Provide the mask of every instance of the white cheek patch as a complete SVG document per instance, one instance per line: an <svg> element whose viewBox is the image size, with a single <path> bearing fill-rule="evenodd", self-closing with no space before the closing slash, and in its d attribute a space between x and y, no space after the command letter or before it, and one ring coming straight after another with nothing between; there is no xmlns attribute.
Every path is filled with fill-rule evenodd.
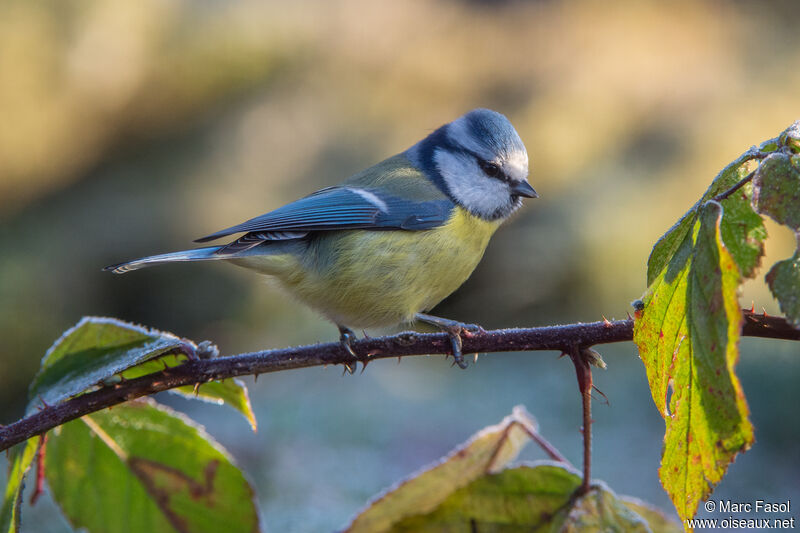
<svg viewBox="0 0 800 533"><path fill-rule="evenodd" d="M388 207L386 203L376 195L373 193L364 189L348 187L347 190L359 195L365 200L373 205L379 209L382 213L388 213Z"/></svg>
<svg viewBox="0 0 800 533"><path fill-rule="evenodd" d="M434 153L434 160L453 198L462 206L471 212L488 219L495 217L498 212L508 210L511 206L510 192L506 184L498 180L486 177L471 156L453 153L439 149Z"/></svg>

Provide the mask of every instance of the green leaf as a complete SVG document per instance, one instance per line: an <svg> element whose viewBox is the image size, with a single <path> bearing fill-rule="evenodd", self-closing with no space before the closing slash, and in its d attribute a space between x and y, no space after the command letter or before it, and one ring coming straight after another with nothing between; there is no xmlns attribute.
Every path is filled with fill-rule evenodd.
<svg viewBox="0 0 800 533"><path fill-rule="evenodd" d="M800 175L800 121L796 121L779 136L777 144L778 151L767 156L757 170L753 180L754 189L753 204L760 213L770 216L777 222L794 230L797 234L800 242ZM800 248L792 258L777 262L770 270L765 278L784 315L796 327L800 327Z"/></svg>
<svg viewBox="0 0 800 533"><path fill-rule="evenodd" d="M631 532L652 533L654 529L646 518L635 511L628 501L620 498L601 482L590 488L589 492L572 501L564 508L560 510L553 520L552 530L561 533L582 533ZM660 531L679 532L683 529L676 523L667 520L659 521L655 522ZM648 509L647 515L651 516L653 512Z"/></svg>
<svg viewBox="0 0 800 533"><path fill-rule="evenodd" d="M781 310L792 325L797 328L800 328L800 250L794 254L792 258L777 262L766 275L766 279L772 293L778 301Z"/></svg>
<svg viewBox="0 0 800 533"><path fill-rule="evenodd" d="M200 351L194 343L165 332L146 328L109 318L84 317L78 324L69 330L49 349L42 362L42 368L35 378L30 391L31 401L28 410L32 410L43 401L50 406L87 390L104 381L118 381L117 374L130 379L163 370L164 365L171 367L182 363L188 358L186 354ZM255 432L256 422L245 385L240 380L230 379L223 382L211 382L203 384L195 391L194 385L171 390L187 397L196 398L219 404L226 403L244 415Z"/></svg>
<svg viewBox="0 0 800 533"><path fill-rule="evenodd" d="M193 351L197 347L192 343L168 333L148 329L113 319L100 317L84 317L78 324L64 333L47 352L42 361L42 367L31 383L29 413L41 402L52 405L76 395L130 367L172 351Z"/></svg>
<svg viewBox="0 0 800 533"><path fill-rule="evenodd" d="M756 172L753 182L755 190L753 201L758 211L769 216L779 223L787 226L796 231L800 228L800 172L792 163L792 157L784 152L770 154L761 164Z"/></svg>
<svg viewBox="0 0 800 533"><path fill-rule="evenodd" d="M696 221L696 210L698 206L696 205L689 211L669 230L657 241L652 250L648 260L647 284L651 285L676 253L678 248L684 241L687 235Z"/></svg>
<svg viewBox="0 0 800 533"><path fill-rule="evenodd" d="M674 520L668 517L660 510L651 505L636 498L625 496L620 496L619 500L638 515L646 520L652 533L682 532L683 528Z"/></svg>
<svg viewBox="0 0 800 533"><path fill-rule="evenodd" d="M586 495L576 497L575 492L581 484L581 476L562 465L542 462L484 475L450 494L432 511L405 517L387 529L378 531L421 533L489 531L516 532L652 532L677 532L682 530L678 524L664 520L656 522L656 528L651 529L645 519L601 483L592 487Z"/></svg>
<svg viewBox="0 0 800 533"><path fill-rule="evenodd" d="M535 433L535 421L519 406L513 412L498 425L484 429L435 465L404 481L373 501L352 522L345 531L349 533L416 532L441 532L502 531L506 532L571 531L583 526L598 531L637 531L672 532L681 531L680 527L640 501L622 501L601 484L592 488L586 496L576 497L575 492L581 484L581 476L561 463L543 462L510 469L503 469ZM634 505L639 505L655 526L650 530Z"/></svg>
<svg viewBox="0 0 800 533"><path fill-rule="evenodd" d="M433 510L411 513L388 528L374 531L409 532L424 532L515 531L559 531L552 528L554 517L558 511L566 508L572 495L582 482L579 475L559 465L551 464L522 466L479 477L460 489L448 492L445 497Z"/></svg>
<svg viewBox="0 0 800 533"><path fill-rule="evenodd" d="M722 170L717 176L699 201L671 228L657 241L648 259L647 280L648 286L652 285L664 270L669 265L697 221L702 206L708 201L726 191L748 175L757 152L751 149ZM754 212L750 204L751 188L746 185L737 193L724 200L724 204L728 217L722 221L722 231L723 239L733 256L742 275L746 277L752 277L763 253L763 242L766 237L766 230L760 216Z"/></svg>
<svg viewBox="0 0 800 533"><path fill-rule="evenodd" d="M22 499L22 492L24 485L24 477L32 465L39 447L40 437L34 437L12 448L9 453L8 460L8 470L7 483L2 504L0 508L0 533L18 533L20 525L20 507Z"/></svg>
<svg viewBox="0 0 800 533"><path fill-rule="evenodd" d="M800 120L796 121L780 135L778 141L780 146L784 147L791 153L797 154L800 153Z"/></svg>
<svg viewBox="0 0 800 533"><path fill-rule="evenodd" d="M251 532L259 530L258 517L251 486L223 449L201 428L186 418L150 400L139 400L94 413L59 427L51 432L47 447L46 477L54 499L74 528L85 528L92 533L213 532Z"/></svg>
<svg viewBox="0 0 800 533"><path fill-rule="evenodd" d="M452 492L488 472L497 471L516 457L521 449L530 439L530 435L535 433L536 422L522 407L518 406L500 424L485 428L440 461L411 478L405 480L371 502L366 509L356 516L346 530L351 533L388 531L393 524L408 516L432 511Z"/></svg>
<svg viewBox="0 0 800 533"><path fill-rule="evenodd" d="M705 499L738 453L749 448L753 441L753 429L748 419L748 409L734 368L738 358L738 345L742 318L736 292L741 280L735 254L723 244L724 220L722 205L710 200L700 207L691 232L687 232L644 296L644 309L637 314L633 336L645 365L654 402L666 421L666 432L660 477L682 519L693 517L700 499ZM728 224L734 226L738 221L729 219ZM673 392L668 402L669 386Z"/></svg>
<svg viewBox="0 0 800 533"><path fill-rule="evenodd" d="M253 431L257 431L257 422L249 398L247 387L241 380L232 378L224 381L214 381L203 384L196 388L192 386L181 387L168 391L192 399L199 399L219 405L225 403L241 413L249 423ZM122 372L122 376L127 379L131 379L162 370L164 366L173 367L182 364L188 357L182 354L171 354L160 357L156 360L147 361Z"/></svg>

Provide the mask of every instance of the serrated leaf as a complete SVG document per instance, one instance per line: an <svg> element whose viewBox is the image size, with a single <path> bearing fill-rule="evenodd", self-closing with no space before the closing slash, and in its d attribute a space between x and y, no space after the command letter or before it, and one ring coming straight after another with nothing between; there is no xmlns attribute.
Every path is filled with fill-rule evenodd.
<svg viewBox="0 0 800 533"><path fill-rule="evenodd" d="M778 301L781 310L792 325L797 328L800 328L800 251L797 251L792 258L777 262L771 269L766 276L766 280L772 293Z"/></svg>
<svg viewBox="0 0 800 533"><path fill-rule="evenodd" d="M515 458L535 430L536 422L522 407L518 406L500 424L486 428L437 463L395 486L368 504L367 508L354 518L345 531L352 533L364 532L375 533L389 530L391 526L405 517L432 511L452 492L488 472L495 472Z"/></svg>
<svg viewBox="0 0 800 533"><path fill-rule="evenodd" d="M150 400L139 400L94 413L64 425L51 432L47 447L46 476L53 497L73 527L86 529L92 533L217 532L251 532L259 530L258 517L251 486L223 449L201 428L183 416Z"/></svg>
<svg viewBox="0 0 800 533"><path fill-rule="evenodd" d="M176 388L169 391L191 399L198 399L220 405L224 403L241 413L249 423L253 431L257 431L257 422L250 401L246 385L240 380L233 378L222 381L214 381L203 384L196 388L192 385ZM127 379L131 379L162 370L164 366L173 367L183 363L188 358L182 354L170 354L157 359L145 362L122 372L122 376Z"/></svg>
<svg viewBox="0 0 800 533"><path fill-rule="evenodd" d="M722 235L743 277L752 277L763 253L763 242L766 237L766 230L760 216L754 212L750 204L752 190L747 186L723 201L728 216L722 223ZM671 228L657 241L648 259L647 278L647 285L651 286L668 265L696 223L701 208L705 203L729 189L747 176L756 154L751 150L743 154L719 173L699 201Z"/></svg>
<svg viewBox="0 0 800 533"><path fill-rule="evenodd" d="M452 492L433 511L405 517L387 530L393 533L422 533L490 531L567 533L572 532L677 532L682 530L675 522L657 522L658 529L650 529L646 520L601 483L591 488L587 494L575 497L575 492L581 484L580 475L558 463L535 463L481 476L465 486Z"/></svg>
<svg viewBox="0 0 800 533"><path fill-rule="evenodd" d="M734 257L722 240L723 209L719 203L711 201L702 205L692 231L688 232L643 298L645 306L635 323L634 338L646 367L653 400L667 423L660 477L682 519L693 517L700 499L705 499L738 453L749 448L753 441L753 429L748 419L748 409L734 368L738 358L738 346L742 316L737 297L741 277ZM673 393L667 404L669 386Z"/></svg>
<svg viewBox="0 0 800 533"><path fill-rule="evenodd" d="M753 198L753 202L759 212L769 216L779 223L787 226L796 231L800 228L800 172L793 166L791 155L782 152L771 154L763 161L756 172L753 182L755 192Z"/></svg>
<svg viewBox="0 0 800 533"><path fill-rule="evenodd" d="M40 371L35 377L30 388L28 413L43 402L52 405L76 395L128 368L175 350L194 350L196 346L169 333L148 329L114 319L101 317L83 317L78 324L64 333L45 354Z"/></svg>
<svg viewBox="0 0 800 533"><path fill-rule="evenodd" d="M34 462L39 445L39 437L34 437L14 447L9 451L8 460L8 471L7 482L2 503L0 507L0 533L18 533L20 525L20 508L25 477Z"/></svg>

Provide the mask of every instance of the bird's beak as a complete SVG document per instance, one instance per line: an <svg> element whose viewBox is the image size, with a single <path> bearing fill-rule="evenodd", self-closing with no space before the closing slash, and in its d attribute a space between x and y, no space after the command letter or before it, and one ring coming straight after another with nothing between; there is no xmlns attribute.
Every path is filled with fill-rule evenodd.
<svg viewBox="0 0 800 533"><path fill-rule="evenodd" d="M511 193L515 195L530 198L537 198L540 196L538 194L528 182L523 180L511 186Z"/></svg>

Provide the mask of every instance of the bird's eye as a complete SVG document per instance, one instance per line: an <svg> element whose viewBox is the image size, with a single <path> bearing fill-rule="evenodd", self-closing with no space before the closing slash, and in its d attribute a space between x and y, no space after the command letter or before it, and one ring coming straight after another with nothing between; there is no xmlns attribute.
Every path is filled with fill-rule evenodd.
<svg viewBox="0 0 800 533"><path fill-rule="evenodd" d="M502 179L505 177L500 166L495 163L487 161L481 160L480 159L479 164L484 173L488 176L493 178Z"/></svg>

